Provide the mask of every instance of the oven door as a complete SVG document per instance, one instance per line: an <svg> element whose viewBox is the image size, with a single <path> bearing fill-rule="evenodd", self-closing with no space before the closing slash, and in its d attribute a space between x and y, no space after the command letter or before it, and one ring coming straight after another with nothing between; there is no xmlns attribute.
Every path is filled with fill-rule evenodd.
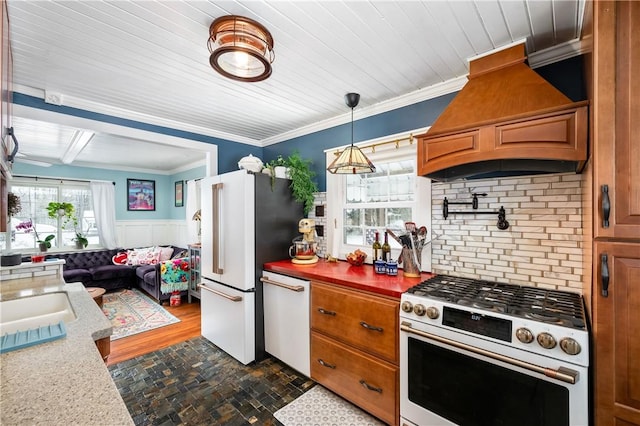
<svg viewBox="0 0 640 426"><path fill-rule="evenodd" d="M465 334L413 321L401 320L400 333L400 413L406 424L414 424L422 426L441 425L480 425L561 426L588 425L588 403L587 368L570 364L564 366L558 361ZM561 378L547 377L547 373Z"/></svg>

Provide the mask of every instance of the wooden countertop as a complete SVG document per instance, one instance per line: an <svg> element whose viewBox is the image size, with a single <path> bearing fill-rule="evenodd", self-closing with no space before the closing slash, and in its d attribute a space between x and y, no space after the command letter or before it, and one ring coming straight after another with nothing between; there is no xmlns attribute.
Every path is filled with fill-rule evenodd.
<svg viewBox="0 0 640 426"><path fill-rule="evenodd" d="M370 292L393 297L399 299L403 292L434 275L430 273L422 273L421 278L412 278L404 277L400 268L397 276L389 276L375 273L373 266L367 263L361 266L353 266L345 261L331 262L321 259L314 265L295 265L288 259L264 264L264 270L304 279L321 281Z"/></svg>

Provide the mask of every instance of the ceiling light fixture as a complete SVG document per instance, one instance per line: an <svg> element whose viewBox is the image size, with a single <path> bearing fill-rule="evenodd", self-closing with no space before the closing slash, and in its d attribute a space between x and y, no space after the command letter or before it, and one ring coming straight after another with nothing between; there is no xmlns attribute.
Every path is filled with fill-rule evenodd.
<svg viewBox="0 0 640 426"><path fill-rule="evenodd" d="M211 54L210 59L210 64L216 71L224 76L237 81L256 82L268 78L272 72L271 64L274 59L273 45L274 41L269 31L261 24L249 18L235 15L231 15L216 18L210 26L210 36L208 42L208 48Z"/></svg>
<svg viewBox="0 0 640 426"><path fill-rule="evenodd" d="M377 170L372 163L360 149L354 145L354 133L353 128L354 124L353 115L353 109L359 104L360 95L356 93L349 93L345 95L345 104L351 108L351 145L344 150L326 169L333 174L352 174L373 173Z"/></svg>

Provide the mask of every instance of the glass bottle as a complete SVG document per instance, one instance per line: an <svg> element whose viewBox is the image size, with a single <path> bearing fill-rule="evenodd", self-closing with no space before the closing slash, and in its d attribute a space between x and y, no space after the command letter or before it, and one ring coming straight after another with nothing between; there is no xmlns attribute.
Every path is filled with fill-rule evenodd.
<svg viewBox="0 0 640 426"><path fill-rule="evenodd" d="M381 246L379 239L379 233L377 230L375 233L375 239L372 245L373 256L372 263L375 268L375 261L379 259L380 252L382 247Z"/></svg>
<svg viewBox="0 0 640 426"><path fill-rule="evenodd" d="M381 249L382 253L382 260L386 261L387 263L390 259L390 253L391 249L388 240L388 232L385 231L384 238L384 242Z"/></svg>

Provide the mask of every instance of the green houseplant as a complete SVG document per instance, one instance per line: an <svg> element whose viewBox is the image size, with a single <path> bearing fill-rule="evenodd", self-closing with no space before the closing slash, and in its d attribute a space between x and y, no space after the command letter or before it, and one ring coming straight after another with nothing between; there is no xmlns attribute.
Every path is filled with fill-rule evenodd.
<svg viewBox="0 0 640 426"><path fill-rule="evenodd" d="M267 169L269 173L268 173L271 177L271 183L272 191L275 182L276 174L276 167L287 167L287 161L279 154L276 158L264 164L263 169Z"/></svg>
<svg viewBox="0 0 640 426"><path fill-rule="evenodd" d="M49 202L47 206L48 216L55 219L59 218L63 219L61 225L63 229L70 223L76 224L77 220L74 215L75 209L73 204L64 202Z"/></svg>
<svg viewBox="0 0 640 426"><path fill-rule="evenodd" d="M76 248L80 249L81 248L86 248L88 244L88 240L81 231L76 231L74 240L76 243Z"/></svg>
<svg viewBox="0 0 640 426"><path fill-rule="evenodd" d="M310 169L312 163L310 160L304 159L300 156L298 152L294 151L286 160L286 166L289 170L288 176L292 181L290 186L292 190L294 198L299 202L304 203L304 214L306 217L314 205L314 193L318 191L317 185L313 179L316 173Z"/></svg>

